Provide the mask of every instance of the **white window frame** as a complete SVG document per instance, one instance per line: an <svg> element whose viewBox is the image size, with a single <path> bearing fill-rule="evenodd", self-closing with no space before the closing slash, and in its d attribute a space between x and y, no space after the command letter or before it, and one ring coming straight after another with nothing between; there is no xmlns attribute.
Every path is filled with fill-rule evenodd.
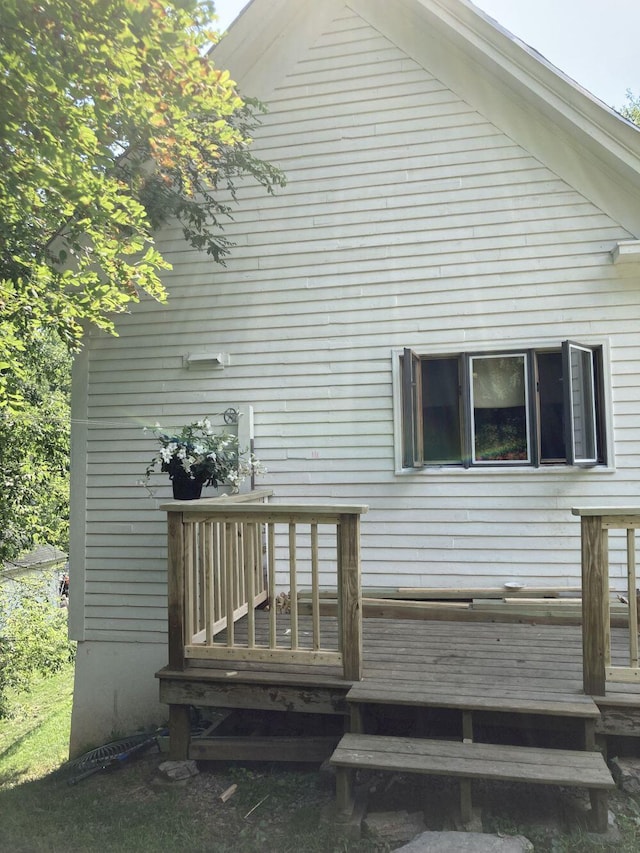
<svg viewBox="0 0 640 853"><path fill-rule="evenodd" d="M480 354L474 353L468 356L469 360L469 422L471 433L470 440L471 460L472 466L493 466L497 463L487 460L477 459L476 452L474 384L473 380L474 376L473 365L475 361L507 357L512 358L523 358L523 374L525 394L525 417L527 441L527 460L500 460L499 465L530 465L532 460L531 444L529 438L531 434L530 411L530 391L528 377L528 356L527 352L509 351L502 353L496 353Z"/></svg>

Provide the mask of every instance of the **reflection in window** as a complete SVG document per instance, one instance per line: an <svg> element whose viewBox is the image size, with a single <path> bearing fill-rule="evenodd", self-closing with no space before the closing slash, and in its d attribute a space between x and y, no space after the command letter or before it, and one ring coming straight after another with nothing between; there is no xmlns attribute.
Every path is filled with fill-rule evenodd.
<svg viewBox="0 0 640 853"><path fill-rule="evenodd" d="M471 358L473 423L473 460L480 462L509 461L529 461L528 442L527 404L524 355L476 357Z"/></svg>

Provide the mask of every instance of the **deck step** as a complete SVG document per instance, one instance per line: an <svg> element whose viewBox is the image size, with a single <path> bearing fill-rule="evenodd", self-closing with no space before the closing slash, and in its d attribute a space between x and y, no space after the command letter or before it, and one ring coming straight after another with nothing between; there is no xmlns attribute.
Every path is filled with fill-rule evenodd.
<svg viewBox="0 0 640 853"><path fill-rule="evenodd" d="M542 784L587 788L590 794L594 828L602 833L607 829L607 793L616 786L601 753L593 752L499 745L462 741L442 741L392 736L382 736L351 733L344 735L329 762L336 767L338 807L343 814L351 812L353 801L353 770L368 769L404 773L456 777L460 779L461 813L463 822L467 824L471 817L471 779Z"/></svg>
<svg viewBox="0 0 640 853"><path fill-rule="evenodd" d="M366 680L353 684L346 697L351 705L370 704L406 705L446 709L456 709L571 717L595 721L600 715L598 707L590 697L575 693L570 694L542 692L499 685L490 685L485 683L480 686L464 685L451 692L451 687L442 689L438 684L429 685L417 682Z"/></svg>
<svg viewBox="0 0 640 853"><path fill-rule="evenodd" d="M403 737L355 734L351 733L343 736L331 758L331 763L336 766L385 770L401 772L559 785L601 789L614 789L615 784L602 755L598 752L592 752L455 741L444 741Z"/></svg>

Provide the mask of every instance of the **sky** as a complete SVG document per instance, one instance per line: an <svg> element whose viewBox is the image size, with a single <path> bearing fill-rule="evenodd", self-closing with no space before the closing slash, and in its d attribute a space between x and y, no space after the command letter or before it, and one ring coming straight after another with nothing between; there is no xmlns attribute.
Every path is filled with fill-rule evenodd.
<svg viewBox="0 0 640 853"><path fill-rule="evenodd" d="M626 93L629 88L636 94L640 94L640 0L475 0L476 5L527 44L535 49L570 77L610 106L618 109L626 103ZM227 28L247 4L248 0L215 0L221 30Z"/></svg>

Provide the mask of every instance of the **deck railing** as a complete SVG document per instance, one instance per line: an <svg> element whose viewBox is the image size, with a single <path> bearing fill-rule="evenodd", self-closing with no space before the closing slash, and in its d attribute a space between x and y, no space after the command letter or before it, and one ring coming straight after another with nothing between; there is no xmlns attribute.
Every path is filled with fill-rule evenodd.
<svg viewBox="0 0 640 853"><path fill-rule="evenodd" d="M360 680L362 673L362 623L360 565L360 516L368 507L345 505L304 505L265 503L272 492L265 490L230 497L164 504L162 508L168 512L168 580L169 666L183 670L189 661L216 660L274 663L332 664L341 666L345 679ZM320 618L320 577L324 584L336 585L339 603L337 625L327 627L333 641L327 643L322 629L328 621ZM301 631L298 609L298 592L303 582L311 588L311 613L309 630ZM279 590L286 593L287 606L281 613L276 605ZM269 611L259 620L256 610L263 607ZM286 630L278 630L286 619Z"/></svg>
<svg viewBox="0 0 640 853"><path fill-rule="evenodd" d="M581 517L582 583L583 680L585 693L592 695L606 695L606 681L615 682L640 683L640 668L638 638L638 623L635 531L640 527L640 508L591 508L573 508L572 513ZM624 666L612 664L609 568L609 530L626 530L626 595L622 596L628 607L629 640L628 645L628 664Z"/></svg>

